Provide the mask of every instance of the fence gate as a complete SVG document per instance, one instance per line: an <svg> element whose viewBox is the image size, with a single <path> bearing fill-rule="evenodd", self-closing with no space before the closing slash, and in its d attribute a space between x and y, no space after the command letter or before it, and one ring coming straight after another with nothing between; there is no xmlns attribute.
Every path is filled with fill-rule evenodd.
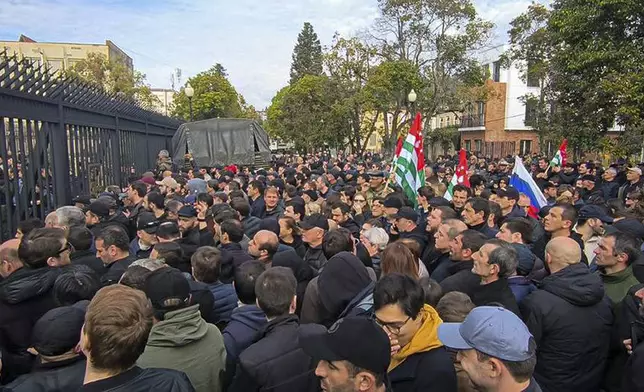
<svg viewBox="0 0 644 392"><path fill-rule="evenodd" d="M74 195L95 195L110 185L124 186L129 178L137 176L154 167L159 149L170 149L172 136L181 122L145 109L114 94L106 94L101 89L72 78L66 78L26 59L20 59L15 55L11 56L0 51L0 239L4 241L14 235L18 221L31 217L42 218L59 206L69 204Z"/></svg>

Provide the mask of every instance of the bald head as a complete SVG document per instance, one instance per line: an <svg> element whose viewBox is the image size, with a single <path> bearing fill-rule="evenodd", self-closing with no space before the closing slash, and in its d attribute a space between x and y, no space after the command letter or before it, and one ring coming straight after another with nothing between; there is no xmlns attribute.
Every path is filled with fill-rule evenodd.
<svg viewBox="0 0 644 392"><path fill-rule="evenodd" d="M556 237L551 240L548 243L545 250L545 258L550 267L551 273L556 272L570 265L579 263L581 260L581 250L579 244L574 240L568 237Z"/></svg>
<svg viewBox="0 0 644 392"><path fill-rule="evenodd" d="M0 247L0 251L7 249L12 249L17 250L20 244L21 239L14 238L9 240L8 240L1 244Z"/></svg>
<svg viewBox="0 0 644 392"><path fill-rule="evenodd" d="M253 256L261 260L272 260L273 255L276 253L279 245L279 238L274 232L267 230L260 230L255 235L249 245L248 251Z"/></svg>

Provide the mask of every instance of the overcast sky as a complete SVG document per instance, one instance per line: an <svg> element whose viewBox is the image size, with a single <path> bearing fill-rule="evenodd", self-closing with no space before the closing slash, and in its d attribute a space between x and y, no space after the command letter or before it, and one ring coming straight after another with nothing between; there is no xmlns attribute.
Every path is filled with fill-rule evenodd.
<svg viewBox="0 0 644 392"><path fill-rule="evenodd" d="M108 38L133 58L135 68L146 74L148 82L154 87L170 88L171 75L176 68L182 69L184 83L187 78L219 62L228 70L231 82L247 101L260 109L267 106L277 90L288 82L292 50L304 22L308 21L312 23L323 45L330 44L334 31L349 35L370 26L377 15L376 0L101 0L0 0L0 40L16 40L22 33L37 41L93 43L102 43ZM475 0L479 14L497 25L497 41L505 36L509 21L527 8L531 0Z"/></svg>

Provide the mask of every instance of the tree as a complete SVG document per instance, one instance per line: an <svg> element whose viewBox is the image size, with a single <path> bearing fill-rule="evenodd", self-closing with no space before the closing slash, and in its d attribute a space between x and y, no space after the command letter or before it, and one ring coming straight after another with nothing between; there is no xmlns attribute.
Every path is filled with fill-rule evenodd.
<svg viewBox="0 0 644 392"><path fill-rule="evenodd" d="M548 25L553 54L551 75L557 107L567 125L572 129L584 130L592 143L600 139L594 136L603 133L613 125L615 120L629 131L641 132L644 104L644 42L644 26L642 22L642 3L637 0L605 1L558 0L553 3Z"/></svg>
<svg viewBox="0 0 644 392"><path fill-rule="evenodd" d="M294 84L285 87L277 93L267 111L268 122L266 128L270 135L285 141L293 142L298 150L306 150L310 151L324 147L342 147L351 134L350 114L338 93L338 85L327 76L318 76L306 75Z"/></svg>
<svg viewBox="0 0 644 392"><path fill-rule="evenodd" d="M240 118L244 115L241 103L243 99L224 75L225 71L221 72L223 68L216 65L208 70L200 73L188 80L194 90L194 95L192 99L193 117L195 121L213 118ZM190 118L189 99L185 94L184 87L179 92L174 94L174 101L173 116L185 119Z"/></svg>
<svg viewBox="0 0 644 392"><path fill-rule="evenodd" d="M84 82L101 87L107 94L118 94L123 98L133 100L137 102L143 107L149 109L162 102L151 92L149 85L146 84L146 79L145 75L138 71L130 69L124 62L119 59L115 60L108 60L105 55L98 53L89 53L86 58L79 61L70 68L64 71L64 76L75 78Z"/></svg>
<svg viewBox="0 0 644 392"><path fill-rule="evenodd" d="M407 71L411 65L416 68L420 78L417 85L407 84L406 88L413 87L418 94L417 109L423 113L426 119L438 113L452 111L462 111L467 102L480 99L486 77L485 72L473 55L479 49L483 48L488 42L494 25L479 18L471 0L378 0L381 15L369 33L369 39L378 49L379 55L391 65L408 63ZM389 114L394 120L390 135L386 135L385 140L391 149L398 132L396 120L406 100L407 91L390 91L390 96L395 99L390 101Z"/></svg>
<svg viewBox="0 0 644 392"><path fill-rule="evenodd" d="M306 21L299 36L292 55L292 63L290 73L290 84L293 84L306 75L311 75L315 76L323 74L323 69L322 48L319 40L311 24Z"/></svg>

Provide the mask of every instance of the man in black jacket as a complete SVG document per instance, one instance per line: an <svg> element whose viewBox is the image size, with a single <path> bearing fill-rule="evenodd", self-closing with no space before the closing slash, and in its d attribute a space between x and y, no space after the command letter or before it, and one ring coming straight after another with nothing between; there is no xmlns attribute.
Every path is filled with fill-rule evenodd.
<svg viewBox="0 0 644 392"><path fill-rule="evenodd" d="M230 219L222 222L221 225L217 225L219 233L217 233L220 239L220 249L222 254L221 267L221 273L220 280L225 283L232 282L235 270L241 266L245 262L253 260L253 257L243 250L240 243L243 240L244 234L242 223L236 220Z"/></svg>
<svg viewBox="0 0 644 392"><path fill-rule="evenodd" d="M35 263L31 264L24 263L19 256L17 248L20 240L12 240L16 244L3 244L0 253L0 274L3 279L0 283L0 347L2 351L2 370L0 380L4 383L10 382L18 376L30 372L33 356L26 351L31 345L31 336L33 326L40 317L55 306L52 290L57 274L56 270L48 267L45 260L39 260ZM23 248L23 254L28 248Z"/></svg>
<svg viewBox="0 0 644 392"><path fill-rule="evenodd" d="M360 234L360 227L351 216L351 208L347 203L337 202L331 206L332 218L338 225L339 227L346 228L352 234L354 238L359 238Z"/></svg>
<svg viewBox="0 0 644 392"><path fill-rule="evenodd" d="M394 216L396 229L399 234L399 239L410 239L415 241L418 245L421 256L427 244L427 234L425 230L425 224L419 225L416 223L420 217L417 211L410 207L405 206L399 209L398 211Z"/></svg>
<svg viewBox="0 0 644 392"><path fill-rule="evenodd" d="M440 283L444 293L452 291L457 291L465 293L471 296L480 284L480 278L472 272L473 264L473 253L478 252L488 238L484 235L477 231L469 229L457 235L450 242L450 256L451 260L447 270L449 276Z"/></svg>
<svg viewBox="0 0 644 392"><path fill-rule="evenodd" d="M115 226L111 226L104 229L95 239L96 254L102 261L107 271L101 277L101 283L105 286L118 283L122 275L132 262L136 261L136 257L129 254L129 239L126 232L122 228Z"/></svg>
<svg viewBox="0 0 644 392"><path fill-rule="evenodd" d="M474 197L467 201L461 214L463 221L467 224L470 229L475 230L485 235L489 239L494 238L499 230L492 229L488 225L488 218L490 213L489 202L485 199L478 197Z"/></svg>
<svg viewBox="0 0 644 392"><path fill-rule="evenodd" d="M440 283L450 275L449 268L452 264L450 257L450 244L458 235L467 230L467 225L459 219L443 219L434 234L435 243L434 244L437 255L434 259L430 260L427 266L428 271L433 279ZM456 214L455 211L448 207L454 214ZM435 211L432 211L431 218Z"/></svg>
<svg viewBox="0 0 644 392"><path fill-rule="evenodd" d="M599 391L607 360L613 317L610 300L605 296L601 278L597 275L590 272L586 266L580 263L582 251L573 239L565 237L558 237L551 240L546 247L546 261L551 274L540 283L538 289L525 297L520 306L526 324L535 338L537 345L537 364L535 377L544 392Z"/></svg>
<svg viewBox="0 0 644 392"><path fill-rule="evenodd" d="M641 179L642 173L642 169L636 166L627 169L626 176L627 182L623 186L619 188L618 193L618 198L624 202L629 193L634 192L638 190L644 189L644 180Z"/></svg>
<svg viewBox="0 0 644 392"><path fill-rule="evenodd" d="M549 240L559 237L567 237L573 239L577 244L580 250L584 249L584 243L580 235L572 230L577 222L578 215L574 206L564 203L560 203L553 206L543 220L546 236L535 243L533 247L533 251L538 258L545 261L545 248ZM584 252L581 252L581 261L588 266L588 261Z"/></svg>
<svg viewBox="0 0 644 392"><path fill-rule="evenodd" d="M321 214L313 214L306 217L300 224L302 231L302 240L309 245L303 260L314 270L316 275L317 275L327 262L322 249L322 245L325 234L329 229L329 225L327 219Z"/></svg>
<svg viewBox="0 0 644 392"><path fill-rule="evenodd" d="M160 221L156 218L154 214L148 211L145 211L140 213L136 223L137 232L136 233L136 237L130 242L130 253L140 259L149 258L152 251L152 248L157 241L156 236L156 231Z"/></svg>
<svg viewBox="0 0 644 392"><path fill-rule="evenodd" d="M34 368L30 373L22 376L3 388L7 392L29 392L39 390L64 390L75 391L82 386L85 373L86 363L85 358L75 351L84 321L84 310L71 306L65 306L50 310L37 321L33 329L32 347L38 354Z"/></svg>
<svg viewBox="0 0 644 392"><path fill-rule="evenodd" d="M100 290L89 304L81 336L80 346L87 359L87 367L83 384L79 391L88 392L101 391L126 392L140 392L152 390L174 392L192 392L194 389L185 373L167 369L143 369L135 365L136 361L145 349L153 321L152 315L153 311L150 302L142 291L121 285L114 285Z"/></svg>
<svg viewBox="0 0 644 392"><path fill-rule="evenodd" d="M299 326L298 318L294 313L296 309L296 290L297 282L290 269L283 267L273 267L262 273L256 283L255 288L258 306L267 315L268 323L259 333L255 343L242 352L239 358L237 371L229 392L247 392L265 390L270 390L275 392L308 391L314 390L318 384L313 371L316 362L300 348L298 336Z"/></svg>
<svg viewBox="0 0 644 392"><path fill-rule="evenodd" d="M191 205L184 205L178 212L179 219L178 221L178 225L182 235L181 239L177 241L180 244L184 251L185 257L189 259L200 246L210 245L201 243L201 235L199 229L199 223L197 219L197 210ZM214 244L214 238L213 240L213 246Z"/></svg>
<svg viewBox="0 0 644 392"><path fill-rule="evenodd" d="M517 260L517 255L515 250L506 242L496 239L492 239L487 241L473 256L474 262L472 272L480 277L482 283L473 292L471 298L476 306L492 305L490 306L500 305L516 314L520 317L519 309L514 296L508 284L507 278L516 270Z"/></svg>
<svg viewBox="0 0 644 392"><path fill-rule="evenodd" d="M106 271L102 261L97 257L95 252L91 250L93 239L92 233L88 228L80 226L77 226L70 228L67 239L74 249L70 256L72 265L84 265L92 269L98 276L102 276Z"/></svg>

